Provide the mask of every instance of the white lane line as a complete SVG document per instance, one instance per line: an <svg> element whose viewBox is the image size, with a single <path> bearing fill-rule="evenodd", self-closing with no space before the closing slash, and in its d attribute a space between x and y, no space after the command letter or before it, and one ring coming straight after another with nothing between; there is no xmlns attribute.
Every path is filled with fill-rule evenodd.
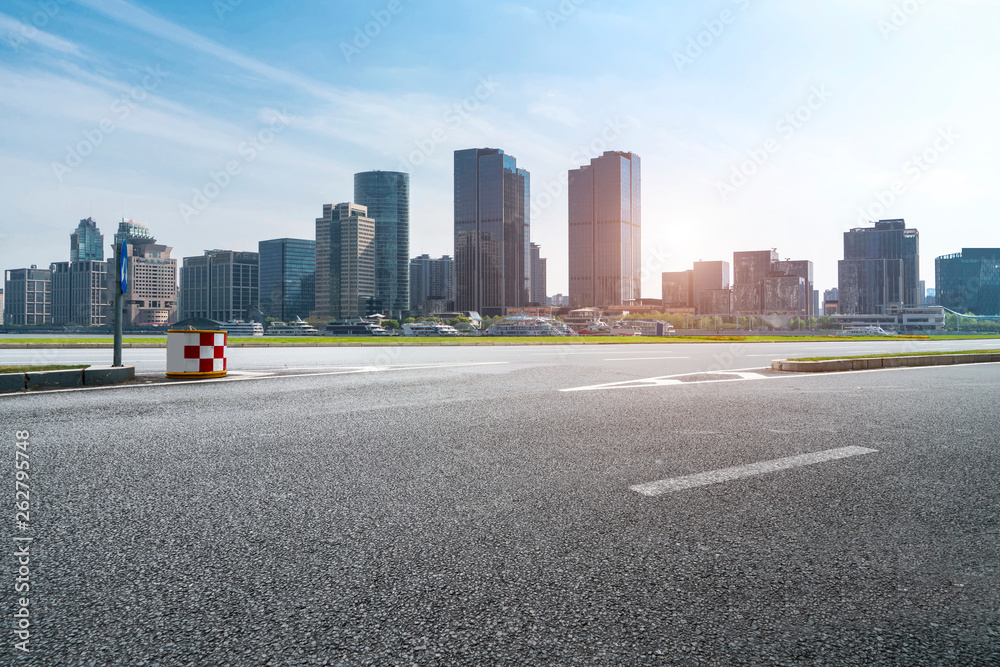
<svg viewBox="0 0 1000 667"><path fill-rule="evenodd" d="M676 385L695 385L699 384L772 379L756 372L734 371L703 371L683 374L594 385L559 390L563 392L593 391L597 390L639 388ZM695 375L720 376L719 379L685 381L677 379ZM736 378L723 376L738 376Z"/></svg>
<svg viewBox="0 0 1000 667"><path fill-rule="evenodd" d="M0 393L0 399L15 397L33 396L85 391L94 391L152 387L177 387L197 384L220 383L227 383L247 381L329 376L384 372L389 371L431 370L505 365L509 362L481 362L479 363L464 363L442 364L430 366L360 367L355 370L281 375L276 374L260 375L246 375L239 377L229 377L199 380L179 380L167 382L160 381L141 384L119 384L72 388ZM229 371L235 375L237 371Z"/></svg>
<svg viewBox="0 0 1000 667"><path fill-rule="evenodd" d="M638 361L661 360L686 359L690 359L690 357L682 356L668 356L664 357L644 357L622 358L608 358L602 361Z"/></svg>
<svg viewBox="0 0 1000 667"><path fill-rule="evenodd" d="M783 458L741 466L738 466L631 486L630 489L644 495L651 497L682 490L723 483L742 478L762 475L783 470L817 464L829 461L874 453L879 451L863 447L852 446Z"/></svg>

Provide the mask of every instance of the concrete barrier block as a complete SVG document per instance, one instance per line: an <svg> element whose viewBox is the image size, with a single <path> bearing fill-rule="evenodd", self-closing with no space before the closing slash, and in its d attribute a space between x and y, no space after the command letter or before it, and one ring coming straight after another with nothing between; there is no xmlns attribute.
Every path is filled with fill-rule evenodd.
<svg viewBox="0 0 1000 667"><path fill-rule="evenodd" d="M77 369L73 370L38 371L26 373L27 380L26 385L28 389L41 388L70 387L78 387L83 385L83 369Z"/></svg>
<svg viewBox="0 0 1000 667"><path fill-rule="evenodd" d="M909 361L908 365L921 367L934 365L935 356L916 356L914 357L908 357Z"/></svg>
<svg viewBox="0 0 1000 667"><path fill-rule="evenodd" d="M20 391L26 389L26 377L24 373L6 373L4 374L0 374L0 391Z"/></svg>
<svg viewBox="0 0 1000 667"><path fill-rule="evenodd" d="M994 362L1000 362L1000 353L996 354L991 354L991 361Z"/></svg>
<svg viewBox="0 0 1000 667"><path fill-rule="evenodd" d="M113 384L127 381L135 378L135 367L131 366L115 367L106 366L108 367L92 367L84 370L84 385L91 386Z"/></svg>
<svg viewBox="0 0 1000 667"><path fill-rule="evenodd" d="M771 366L772 370L781 371L782 369L782 364L784 360L774 360L771 362Z"/></svg>
<svg viewBox="0 0 1000 667"><path fill-rule="evenodd" d="M977 354L973 355L967 355L971 357L971 361L968 363L990 363L994 355L990 354Z"/></svg>
<svg viewBox="0 0 1000 667"><path fill-rule="evenodd" d="M960 363L957 358L953 355L938 355L929 357L932 361L932 365L939 366L948 365L952 365L956 363Z"/></svg>

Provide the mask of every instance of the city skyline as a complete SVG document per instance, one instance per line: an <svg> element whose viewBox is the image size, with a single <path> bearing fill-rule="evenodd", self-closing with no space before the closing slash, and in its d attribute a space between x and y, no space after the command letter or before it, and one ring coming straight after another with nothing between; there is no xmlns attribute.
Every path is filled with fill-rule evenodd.
<svg viewBox="0 0 1000 667"><path fill-rule="evenodd" d="M921 230L925 258L948 254L960 246L1000 246L992 184L998 174L987 147L997 141L998 93L981 82L993 80L1000 65L986 29L1000 9L977 1L931 3L901 14L893 2L842 2L835 8L790 3L721 2L702 6L665 7L651 2L509 3L488 7L400 2L394 14L381 2L300 11L230 2L152 6L124 1L51 2L52 17L39 4L17 0L0 11L0 69L4 83L1 161L12 178L0 187L9 214L0 225L0 268L45 264L55 257L65 222L91 216L105 226L123 217L147 221L185 257L215 246L252 249L260 238L307 238L317 203L347 199L334 185L367 168L411 172L411 256L451 254L451 152L470 146L504 146L533 172L533 240L547 250L549 292L568 293L566 171L608 150L632 150L645 158L643 292L654 293L660 275L774 238L789 256L813 259L818 288L835 286L839 237L846 230L879 219L905 218ZM511 43L517 58L487 52L468 38L479 27ZM590 52L610 24L631 36L612 51ZM451 43L447 56L426 48L428 43Z"/></svg>

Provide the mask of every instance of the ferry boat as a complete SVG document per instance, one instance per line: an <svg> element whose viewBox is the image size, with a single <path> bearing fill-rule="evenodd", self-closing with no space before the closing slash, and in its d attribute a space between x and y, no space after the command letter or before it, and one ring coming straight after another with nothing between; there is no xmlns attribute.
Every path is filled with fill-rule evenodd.
<svg viewBox="0 0 1000 667"><path fill-rule="evenodd" d="M871 326L853 327L843 331L843 335L870 336L892 336L896 334L887 331L878 326L873 325Z"/></svg>
<svg viewBox="0 0 1000 667"><path fill-rule="evenodd" d="M607 324L602 318L601 310L594 308L581 308L572 310L562 318L564 323L575 331L580 331L585 328L592 326Z"/></svg>
<svg viewBox="0 0 1000 667"><path fill-rule="evenodd" d="M263 324L255 321L245 322L242 320L231 320L220 327L227 332L228 337L245 337L264 336Z"/></svg>
<svg viewBox="0 0 1000 667"><path fill-rule="evenodd" d="M319 336L320 332L314 327L305 322L300 318L296 316L296 321L287 323L279 321L272 322L264 334L267 336L281 336L285 337L298 336Z"/></svg>
<svg viewBox="0 0 1000 667"><path fill-rule="evenodd" d="M341 323L331 322L326 325L324 331L326 336L389 336L388 331L376 324L361 320L363 321Z"/></svg>
<svg viewBox="0 0 1000 667"><path fill-rule="evenodd" d="M509 316L494 322L486 331L486 336L572 336L577 334L563 322L549 318L526 316Z"/></svg>
<svg viewBox="0 0 1000 667"><path fill-rule="evenodd" d="M461 334L458 330L453 327L437 322L416 322L402 325L404 336L411 337L437 337L444 336L449 337L460 336Z"/></svg>

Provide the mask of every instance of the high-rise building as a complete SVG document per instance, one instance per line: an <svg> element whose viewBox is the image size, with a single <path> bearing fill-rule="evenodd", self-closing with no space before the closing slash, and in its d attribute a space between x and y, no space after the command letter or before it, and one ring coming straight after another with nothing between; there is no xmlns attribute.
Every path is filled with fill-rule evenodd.
<svg viewBox="0 0 1000 667"><path fill-rule="evenodd" d="M694 281L694 270L662 273L662 305L664 309L686 309L693 308L695 304Z"/></svg>
<svg viewBox="0 0 1000 667"><path fill-rule="evenodd" d="M4 319L5 302L4 301L4 291L0 289L0 325L4 324L5 320Z"/></svg>
<svg viewBox="0 0 1000 667"><path fill-rule="evenodd" d="M108 276L108 263L103 261L74 261L51 264L52 276L52 323L57 324L75 324L81 326L106 326L109 322Z"/></svg>
<svg viewBox="0 0 1000 667"><path fill-rule="evenodd" d="M919 235L917 229L906 229L904 219L878 221L873 228L856 228L844 233L844 260L840 261L838 268L839 312L847 315L882 314L904 307L920 307L919 281Z"/></svg>
<svg viewBox="0 0 1000 667"><path fill-rule="evenodd" d="M349 202L335 205L325 204L323 217L316 219L316 311L318 318L351 319L373 314L375 307L375 221L367 215L366 207Z"/></svg>
<svg viewBox="0 0 1000 667"><path fill-rule="evenodd" d="M123 239L128 241L128 293L124 297L123 324L128 326L141 325L161 325L172 324L177 321L177 260L171 258L172 247L158 244L145 223L128 220L122 220L115 235L115 247L119 247ZM107 273L109 303L113 301L118 279L117 267L109 265Z"/></svg>
<svg viewBox="0 0 1000 667"><path fill-rule="evenodd" d="M47 269L39 269L33 264L32 267L5 271L5 284L4 323L8 325L30 325L51 323L51 291L52 271Z"/></svg>
<svg viewBox="0 0 1000 667"><path fill-rule="evenodd" d="M93 219L89 218L81 220L76 230L71 235L71 249L70 262L104 261L104 238Z"/></svg>
<svg viewBox="0 0 1000 667"><path fill-rule="evenodd" d="M425 305L428 301L441 302L448 304L444 310L451 311L454 307L455 292L454 271L454 260L449 256L445 255L438 259L432 259L429 255L425 254L411 259L409 271L410 275L410 300L409 309L427 314Z"/></svg>
<svg viewBox="0 0 1000 667"><path fill-rule="evenodd" d="M814 315L813 263L808 260L780 260L776 249L762 251L734 252L734 308L737 315L776 315L805 318Z"/></svg>
<svg viewBox="0 0 1000 667"><path fill-rule="evenodd" d="M938 257L935 261L936 287L932 290L928 290L928 300L934 298L936 304L963 314L970 313L980 316L991 316L1000 315L1000 248L964 248L961 253Z"/></svg>
<svg viewBox="0 0 1000 667"><path fill-rule="evenodd" d="M282 321L294 321L295 317L307 318L315 308L316 262L316 242L312 240L282 238L259 242L260 309L266 317L272 317Z"/></svg>
<svg viewBox="0 0 1000 667"><path fill-rule="evenodd" d="M766 279L771 272L773 264L780 260L776 250L766 250L764 251L747 251L734 253L734 283L733 287L736 313L742 315L760 315L764 310L764 296Z"/></svg>
<svg viewBox="0 0 1000 667"><path fill-rule="evenodd" d="M454 152L454 210L456 311L476 311L485 316L505 315L505 308L526 306L530 295L530 173L517 167L516 160L499 149L486 148L459 150Z"/></svg>
<svg viewBox="0 0 1000 667"><path fill-rule="evenodd" d="M354 174L354 202L367 208L368 217L375 221L375 308L399 318L409 306L409 282L408 278L410 213L409 194L409 173L385 171L368 171Z"/></svg>
<svg viewBox="0 0 1000 667"><path fill-rule="evenodd" d="M572 307L601 307L637 302L641 297L641 162L639 156L632 153L609 151L589 163L569 172L569 259L570 299Z"/></svg>
<svg viewBox="0 0 1000 667"><path fill-rule="evenodd" d="M201 318L222 322L251 319L252 309L259 308L259 254L255 252L236 252L228 250L206 250L204 255L184 258L180 273L181 307L180 319Z"/></svg>
<svg viewBox="0 0 1000 667"><path fill-rule="evenodd" d="M727 315L732 313L731 295L725 293L730 291L730 270L729 263L725 261L698 261L693 264L692 276L694 301L692 305L700 315Z"/></svg>
<svg viewBox="0 0 1000 667"><path fill-rule="evenodd" d="M540 246L534 243L530 243L530 295L529 302L542 306L546 306L547 302L547 259L540 256Z"/></svg>

